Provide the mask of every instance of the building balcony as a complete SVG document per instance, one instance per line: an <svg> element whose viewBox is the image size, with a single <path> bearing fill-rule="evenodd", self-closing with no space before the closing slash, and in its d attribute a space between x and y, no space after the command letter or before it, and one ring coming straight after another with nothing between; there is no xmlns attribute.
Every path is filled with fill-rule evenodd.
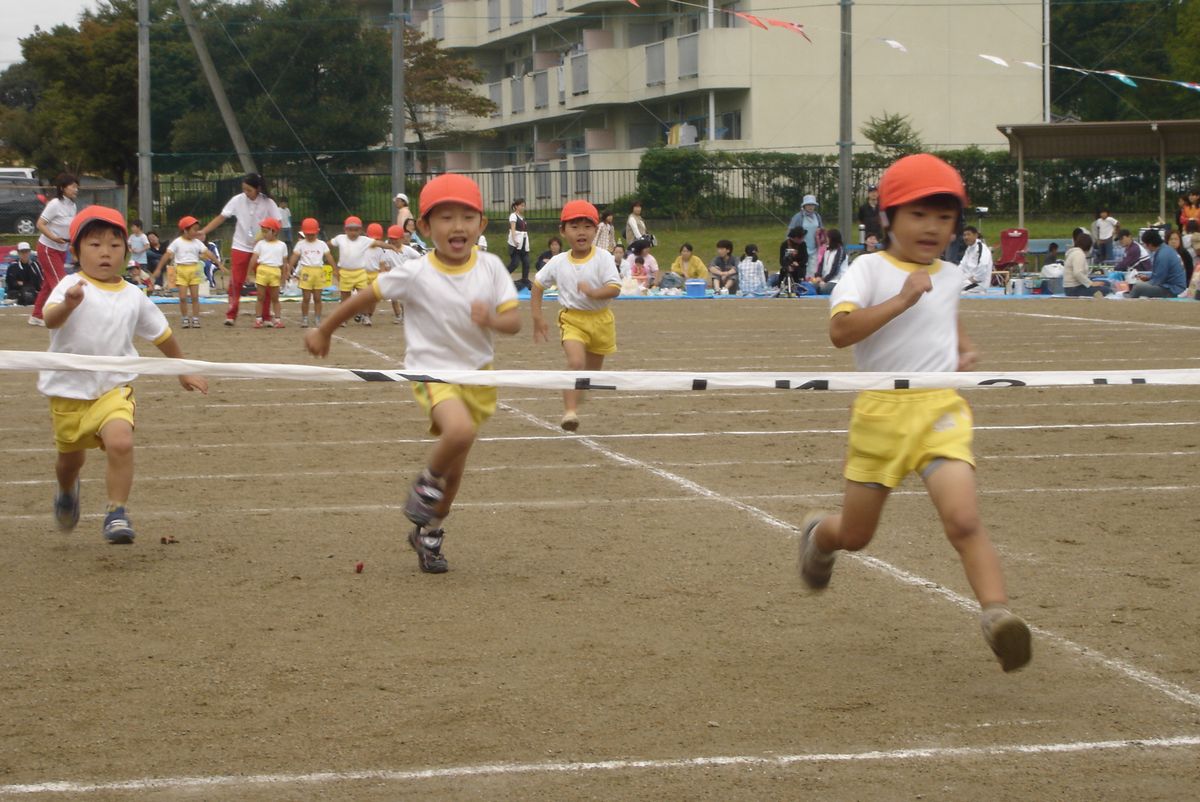
<svg viewBox="0 0 1200 802"><path fill-rule="evenodd" d="M750 29L728 28L715 28L646 45L641 48L641 65L630 62L629 93L628 101L646 100L699 91L734 89L747 89L751 88ZM637 58L637 48L631 52L631 57Z"/></svg>
<svg viewBox="0 0 1200 802"><path fill-rule="evenodd" d="M483 21L479 17L479 9L484 6L477 0L443 0L442 4L430 10L428 16L417 27L425 35L439 42L441 46L448 49L476 47L485 35Z"/></svg>

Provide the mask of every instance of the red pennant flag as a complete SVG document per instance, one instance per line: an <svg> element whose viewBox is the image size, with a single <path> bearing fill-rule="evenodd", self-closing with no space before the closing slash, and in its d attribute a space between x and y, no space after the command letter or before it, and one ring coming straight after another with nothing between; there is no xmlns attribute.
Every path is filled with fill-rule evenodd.
<svg viewBox="0 0 1200 802"><path fill-rule="evenodd" d="M640 3L636 1L638 0L629 0L630 3L636 7L640 8Z"/></svg>
<svg viewBox="0 0 1200 802"><path fill-rule="evenodd" d="M751 14L743 12L733 11L732 13L737 17L742 19L753 25L765 30L769 27L761 21L759 18Z"/></svg>
<svg viewBox="0 0 1200 802"><path fill-rule="evenodd" d="M805 32L803 25L797 23L767 18L766 22L772 26L779 27L798 33L811 43L811 40Z"/></svg>

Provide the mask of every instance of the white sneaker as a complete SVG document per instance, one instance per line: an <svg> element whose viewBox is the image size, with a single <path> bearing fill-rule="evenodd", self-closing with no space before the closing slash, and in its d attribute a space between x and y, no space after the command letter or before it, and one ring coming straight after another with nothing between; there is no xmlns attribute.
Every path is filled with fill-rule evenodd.
<svg viewBox="0 0 1200 802"><path fill-rule="evenodd" d="M186 329L190 328L190 319L187 317L183 317L181 323L181 328Z"/></svg>
<svg viewBox="0 0 1200 802"><path fill-rule="evenodd" d="M309 324L309 320L308 316L302 316L300 324L300 328L308 328Z"/></svg>
<svg viewBox="0 0 1200 802"><path fill-rule="evenodd" d="M372 326L372 321L371 316L363 314L361 324L368 327Z"/></svg>
<svg viewBox="0 0 1200 802"><path fill-rule="evenodd" d="M191 325L193 329L197 329L201 327L200 318L194 316L191 320Z"/></svg>
<svg viewBox="0 0 1200 802"><path fill-rule="evenodd" d="M37 318L32 315L30 315L27 321L28 325L40 327L46 327L43 319Z"/></svg>
<svg viewBox="0 0 1200 802"><path fill-rule="evenodd" d="M393 324L401 324L403 321L403 314L398 314L394 316Z"/></svg>

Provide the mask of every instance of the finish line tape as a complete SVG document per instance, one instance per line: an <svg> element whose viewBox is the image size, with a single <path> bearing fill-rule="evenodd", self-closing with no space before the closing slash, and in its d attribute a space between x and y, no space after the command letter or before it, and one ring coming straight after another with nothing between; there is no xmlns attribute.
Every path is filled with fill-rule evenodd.
<svg viewBox="0 0 1200 802"><path fill-rule="evenodd" d="M246 363L222 363L183 359L101 356L0 350L0 370L21 371L65 370L167 376L198 374L210 377L276 379L315 382L429 382L546 390L689 391L755 388L759 389L851 391L903 389L1046 386L1125 385L1200 385L1200 369L1120 371L1042 371L993 373L973 372L934 372L903 374L859 372L805 373L772 372L568 371L498 370L447 370L429 374L392 369L364 370L293 364Z"/></svg>

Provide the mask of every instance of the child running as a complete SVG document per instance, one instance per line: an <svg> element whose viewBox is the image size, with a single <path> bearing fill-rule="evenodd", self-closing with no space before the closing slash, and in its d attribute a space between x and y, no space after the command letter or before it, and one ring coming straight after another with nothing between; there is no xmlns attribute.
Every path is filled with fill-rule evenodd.
<svg viewBox="0 0 1200 802"><path fill-rule="evenodd" d="M281 317L280 298L283 265L288 262L288 245L278 238L282 223L278 219L267 217L260 223L261 239L255 244L247 269L250 274L254 275L257 291L257 312L253 328L260 329L265 327L284 328L285 324Z"/></svg>
<svg viewBox="0 0 1200 802"><path fill-rule="evenodd" d="M545 288L554 285L558 286L560 309L558 320L561 331L561 342L570 370L602 371L605 355L616 352L615 321L608 303L620 293L621 280L611 254L593 245L599 218L596 208L586 200L573 200L565 203L560 216L560 231L571 249L554 257L535 275L530 298L534 343L548 340L548 326L542 314L542 301ZM563 393L564 413L560 423L562 429L573 433L579 428L578 407L583 392L566 389Z"/></svg>
<svg viewBox="0 0 1200 802"><path fill-rule="evenodd" d="M143 292L121 278L127 255L127 230L123 216L117 210L93 205L76 215L69 227L69 245L81 272L66 276L51 293L45 307L45 324L51 331L49 352L114 356L137 356L133 336L151 340L166 357L184 357L164 315ZM41 371L37 390L49 397L58 456L55 469L59 487L54 499L54 517L61 531L73 531L80 518L80 472L85 462L87 449L99 447L106 452L108 506L102 532L110 544L132 544L135 534L126 508L133 481L134 401L131 383L136 374L75 371ZM207 393L207 381L201 376L179 375L183 388Z"/></svg>
<svg viewBox="0 0 1200 802"><path fill-rule="evenodd" d="M815 590L828 586L837 550L861 550L872 540L890 491L911 471L920 474L982 610L980 620L983 636L1006 672L1024 667L1031 658L1031 635L1025 622L1009 610L1001 562L980 519L972 445L972 414L964 399L953 389L863 391L854 402L850 426L844 497L841 514L811 514L803 523L800 550L800 572L805 582ZM858 370L888 373L970 370L978 356L958 317L961 276L955 265L938 259L953 237L957 220L968 201L962 180L956 169L928 153L902 158L886 170L878 186L884 226L890 228L890 242L885 252L864 256L851 264L831 295L830 339L837 348L853 345Z"/></svg>
<svg viewBox="0 0 1200 802"><path fill-rule="evenodd" d="M480 189L473 179L449 172L433 179L421 190L419 228L423 237L434 245L434 251L380 274L371 290L339 305L319 326L306 332L305 345L313 355L327 356L333 332L353 315L364 313L377 299L400 300L405 309L406 370L433 373L448 369L490 369L494 353L494 331L513 335L521 329L516 291L503 262L494 255L476 251L474 245L487 224ZM449 567L442 550L444 536L443 523L459 490L467 459L480 425L496 411L496 388L428 382L412 384L416 400L431 418L431 432L439 437L427 465L410 489L404 514L415 525L408 538L423 573L445 573Z"/></svg>
<svg viewBox="0 0 1200 802"><path fill-rule="evenodd" d="M178 224L181 234L172 242L159 260L152 277L156 279L166 266L173 262L175 266L175 283L178 289L181 318L181 328L200 328L199 307L199 287L203 277L203 265L209 254L207 247L200 237L200 223L195 217L185 216L179 220ZM192 315L188 317L188 300L190 296Z"/></svg>
<svg viewBox="0 0 1200 802"><path fill-rule="evenodd" d="M289 266L293 276L298 277L298 284L302 291L301 312L302 310L301 327L306 329L309 325L310 300L313 305L316 326L320 324L322 311L322 293L326 283L325 268L327 264L332 270L335 266L328 244L318 238L320 226L319 221L314 218L305 218L301 224L302 239L298 240L289 259Z"/></svg>

